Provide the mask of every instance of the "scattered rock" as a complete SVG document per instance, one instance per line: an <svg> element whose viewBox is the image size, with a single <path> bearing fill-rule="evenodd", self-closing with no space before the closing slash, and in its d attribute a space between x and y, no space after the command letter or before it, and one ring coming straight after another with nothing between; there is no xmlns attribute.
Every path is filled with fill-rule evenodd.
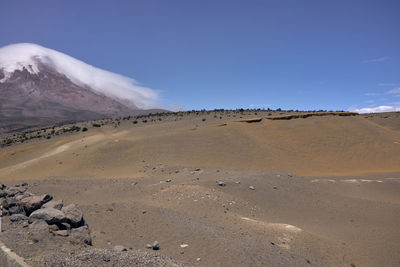
<svg viewBox="0 0 400 267"><path fill-rule="evenodd" d="M24 187L30 185L26 182L25 182L20 185Z"/></svg>
<svg viewBox="0 0 400 267"><path fill-rule="evenodd" d="M289 173L288 174L287 173L288 177L293 177L293 174Z"/></svg>
<svg viewBox="0 0 400 267"><path fill-rule="evenodd" d="M172 181L171 179L167 179L166 182L168 183Z"/></svg>
<svg viewBox="0 0 400 267"><path fill-rule="evenodd" d="M189 246L188 244L181 244L180 246L181 248L185 248Z"/></svg>
<svg viewBox="0 0 400 267"><path fill-rule="evenodd" d="M77 227L83 225L83 214L81 210L77 208L75 204L71 204L67 206L62 208L61 210L65 215L67 219L67 222L71 224L72 227Z"/></svg>
<svg viewBox="0 0 400 267"><path fill-rule="evenodd" d="M0 198L5 198L7 195L7 193L3 190L1 188L0 193Z"/></svg>
<svg viewBox="0 0 400 267"><path fill-rule="evenodd" d="M47 222L49 224L54 224L67 222L67 218L63 212L59 210L52 208L42 208L44 209L39 209L30 214L29 218L29 222L31 223L36 220L43 220Z"/></svg>
<svg viewBox="0 0 400 267"><path fill-rule="evenodd" d="M8 187L10 188L6 188L5 191L6 192L8 197L13 197L20 194L24 193L26 190L26 188L12 187Z"/></svg>
<svg viewBox="0 0 400 267"><path fill-rule="evenodd" d="M155 250L159 250L160 248L159 242L158 241L154 241L153 246L152 244L152 249Z"/></svg>
<svg viewBox="0 0 400 267"><path fill-rule="evenodd" d="M7 198L2 200L1 205L2 205L4 209L8 209L19 204L19 202L14 198Z"/></svg>
<svg viewBox="0 0 400 267"><path fill-rule="evenodd" d="M12 222L27 221L28 219L28 217L22 214L14 214L10 216L10 221Z"/></svg>
<svg viewBox="0 0 400 267"><path fill-rule="evenodd" d="M200 171L201 169L200 168L196 168L195 171Z"/></svg>
<svg viewBox="0 0 400 267"><path fill-rule="evenodd" d="M217 185L222 187L226 186L226 183L222 181L216 181L216 183L219 184Z"/></svg>
<svg viewBox="0 0 400 267"><path fill-rule="evenodd" d="M4 184L0 184L0 190L4 190L6 187L6 185Z"/></svg>
<svg viewBox="0 0 400 267"><path fill-rule="evenodd" d="M275 190L279 188L277 186L273 186L273 190L274 188Z"/></svg>
<svg viewBox="0 0 400 267"><path fill-rule="evenodd" d="M56 209L61 210L64 204L62 200L52 200L42 205L42 208L52 208Z"/></svg>
<svg viewBox="0 0 400 267"><path fill-rule="evenodd" d="M196 261L200 261L201 259L202 258L197 258Z"/></svg>
<svg viewBox="0 0 400 267"><path fill-rule="evenodd" d="M123 246L121 245L115 245L117 246L114 246L113 250L119 252L124 252L128 250Z"/></svg>
<svg viewBox="0 0 400 267"><path fill-rule="evenodd" d="M25 212L23 208L19 205L15 205L8 209L8 214L10 215L17 214L21 214L25 215Z"/></svg>
<svg viewBox="0 0 400 267"><path fill-rule="evenodd" d="M71 231L65 230L58 230L53 232L55 233L53 234L57 234L56 235L65 237L69 236L70 232Z"/></svg>
<svg viewBox="0 0 400 267"><path fill-rule="evenodd" d="M41 208L42 205L52 199L52 196L51 196L47 194L43 194L45 195L36 196L32 196L24 198L20 201L20 202L27 214L31 214L34 211Z"/></svg>
<svg viewBox="0 0 400 267"><path fill-rule="evenodd" d="M251 190L255 190L255 187L253 186L249 186L250 191Z"/></svg>
<svg viewBox="0 0 400 267"><path fill-rule="evenodd" d="M147 243L146 248L151 249L154 247L150 244L148 244Z"/></svg>
<svg viewBox="0 0 400 267"><path fill-rule="evenodd" d="M234 182L237 184L238 184L242 183L239 181Z"/></svg>

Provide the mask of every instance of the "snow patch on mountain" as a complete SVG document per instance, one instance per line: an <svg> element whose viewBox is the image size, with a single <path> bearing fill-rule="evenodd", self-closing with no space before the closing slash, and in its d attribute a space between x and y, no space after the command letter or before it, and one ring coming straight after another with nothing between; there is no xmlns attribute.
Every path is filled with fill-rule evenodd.
<svg viewBox="0 0 400 267"><path fill-rule="evenodd" d="M84 62L57 51L43 47L39 45L29 43L11 44L0 49L0 70L3 70L4 76L0 82L5 82L12 74L16 70L21 70L25 67L30 73L37 74L40 70L40 65L43 64L66 76L74 83L78 85L92 90L114 99L127 106L144 109L157 108L157 104L159 96L157 92L151 89L141 86L134 79L94 67Z"/></svg>

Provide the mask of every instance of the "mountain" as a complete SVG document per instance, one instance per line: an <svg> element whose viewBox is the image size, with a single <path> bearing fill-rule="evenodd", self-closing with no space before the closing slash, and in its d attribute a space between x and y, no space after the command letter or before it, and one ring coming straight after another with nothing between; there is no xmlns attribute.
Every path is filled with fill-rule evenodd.
<svg viewBox="0 0 400 267"><path fill-rule="evenodd" d="M151 89L139 86L137 82L130 78L94 67L67 55L35 44L15 44L0 48L0 135L8 134L34 127L42 127L66 122L98 119L109 117L144 114L156 111L157 93Z"/></svg>

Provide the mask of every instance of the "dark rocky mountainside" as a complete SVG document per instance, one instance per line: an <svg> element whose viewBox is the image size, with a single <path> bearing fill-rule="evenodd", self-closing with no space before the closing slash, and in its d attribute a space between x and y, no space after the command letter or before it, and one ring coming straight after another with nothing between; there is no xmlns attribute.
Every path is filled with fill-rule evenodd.
<svg viewBox="0 0 400 267"><path fill-rule="evenodd" d="M34 127L43 127L61 123L99 119L107 117L112 117L130 115L138 115L155 111L153 110L141 110L135 107L128 107L113 99L101 94L95 92L89 88L85 88L74 83L64 75L42 65L38 74L29 72L25 67L21 70L15 70L10 77L0 83L0 135L6 135L25 130ZM0 80L4 77L4 73L0 69Z"/></svg>

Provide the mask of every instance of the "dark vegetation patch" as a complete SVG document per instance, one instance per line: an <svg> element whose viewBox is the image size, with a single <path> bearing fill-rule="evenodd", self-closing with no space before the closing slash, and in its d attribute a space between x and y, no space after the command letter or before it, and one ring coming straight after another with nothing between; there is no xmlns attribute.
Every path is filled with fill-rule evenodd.
<svg viewBox="0 0 400 267"><path fill-rule="evenodd" d="M113 118L104 118L99 120L89 121L69 122L63 125L59 124L52 125L48 127L38 129L38 128L29 130L23 129L18 133L14 133L13 135L0 137L0 147L37 140L47 140L60 135L71 134L79 132L89 132L94 128L99 128L106 125L116 128L120 126L123 121L131 125L152 124L162 123L170 121L177 121L185 119L196 120L204 122L209 121L236 118L241 118L240 122L253 123L261 122L263 118L275 120L288 120L298 118L306 118L312 116L324 116L328 115L349 116L357 115L357 113L346 112L342 111L331 111L317 110L311 111L283 110L279 108L275 110L269 109L241 109L227 110L223 109L205 110L196 110L173 112L168 112L152 113L145 115L130 116ZM259 116L256 118L252 118L246 119L250 116ZM226 126L225 122L216 126Z"/></svg>
<svg viewBox="0 0 400 267"><path fill-rule="evenodd" d="M292 114L279 116L273 117L266 117L266 119L273 120L288 120L302 118L306 118L314 116L354 116L358 115L358 113L350 112L319 112L315 113L310 113Z"/></svg>

